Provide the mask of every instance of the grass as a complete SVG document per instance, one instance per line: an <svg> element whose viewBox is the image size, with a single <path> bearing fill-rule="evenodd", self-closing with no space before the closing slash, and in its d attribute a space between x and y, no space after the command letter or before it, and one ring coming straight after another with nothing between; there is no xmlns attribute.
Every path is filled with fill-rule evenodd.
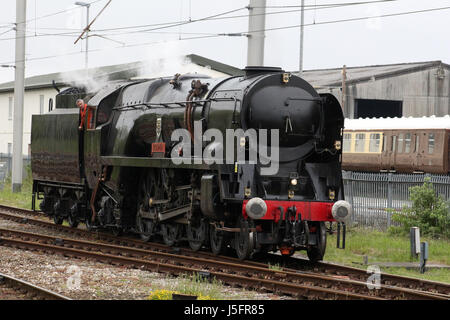
<svg viewBox="0 0 450 320"><path fill-rule="evenodd" d="M198 300L222 300L229 299L229 296L224 292L224 288L221 282L214 279L210 281L201 277L200 275L196 274L192 275L183 275L179 277L175 283L165 288L153 291L151 293L148 299L151 300L171 300L174 293L178 294L198 297Z"/></svg>
<svg viewBox="0 0 450 320"><path fill-rule="evenodd" d="M22 185L22 189L20 193L13 193L12 188L11 177L8 177L3 185L0 184L0 204L17 207L19 208L31 210L32 204L32 186L31 169L27 168L27 176L24 180Z"/></svg>
<svg viewBox="0 0 450 320"><path fill-rule="evenodd" d="M346 250L336 249L336 235L328 237L327 249L325 260L356 267L361 267L364 255L368 257L368 264L388 262L413 262L410 257L410 238L369 229L358 228L354 228L347 232L346 246ZM429 242L429 259L426 264L441 264L450 265L450 241L442 239L441 240L422 237L421 242ZM429 270L423 275L417 270L402 268L391 268L381 267L382 272L437 281L446 282L450 283L450 269L435 269ZM419 262L415 259L414 262Z"/></svg>

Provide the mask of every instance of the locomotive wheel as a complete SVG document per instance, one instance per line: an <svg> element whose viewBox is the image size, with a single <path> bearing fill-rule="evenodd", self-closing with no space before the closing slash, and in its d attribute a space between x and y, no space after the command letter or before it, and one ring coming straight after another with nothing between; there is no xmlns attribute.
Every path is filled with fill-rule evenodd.
<svg viewBox="0 0 450 320"><path fill-rule="evenodd" d="M141 239L146 242L149 242L154 234L155 227L155 223L152 221L147 219L143 219L140 215L139 212L136 217L136 226L137 230L140 235Z"/></svg>
<svg viewBox="0 0 450 320"><path fill-rule="evenodd" d="M78 227L79 223L78 219L71 214L69 214L68 218L68 222L70 227L75 229L76 228Z"/></svg>
<svg viewBox="0 0 450 320"><path fill-rule="evenodd" d="M120 227L116 227L118 226L114 227L113 226L112 231L113 235L117 237L121 236L123 233L123 229Z"/></svg>
<svg viewBox="0 0 450 320"><path fill-rule="evenodd" d="M53 218L55 224L58 225L62 225L64 221L64 218L60 216L56 215L54 215Z"/></svg>
<svg viewBox="0 0 450 320"><path fill-rule="evenodd" d="M225 250L226 245L225 244L225 237L222 231L218 231L216 225L211 225L210 228L210 240L211 250L214 255L218 255L222 254Z"/></svg>
<svg viewBox="0 0 450 320"><path fill-rule="evenodd" d="M313 247L309 248L308 247L307 253L308 257L311 262L315 263L322 260L325 254L327 241L326 228L325 224L326 223L322 222L321 223L317 225L318 243L319 244Z"/></svg>
<svg viewBox="0 0 450 320"><path fill-rule="evenodd" d="M44 198L44 199L39 205L40 210L46 215L49 217L53 216L53 208L54 204L52 199L47 195Z"/></svg>
<svg viewBox="0 0 450 320"><path fill-rule="evenodd" d="M87 230L90 231L94 230L94 224L92 222L92 214L90 210L89 213L86 214L85 223Z"/></svg>
<svg viewBox="0 0 450 320"><path fill-rule="evenodd" d="M78 227L79 223L78 214L79 210L79 206L77 202L76 198L72 198L70 202L69 203L69 208L70 208L68 217L67 219L70 227L75 229L76 228Z"/></svg>
<svg viewBox="0 0 450 320"><path fill-rule="evenodd" d="M138 202L138 211L136 217L136 229L140 235L141 239L146 242L150 241L155 234L156 225L154 221L147 219L143 218L143 213L149 212L152 210L149 203L150 199L160 199L161 195L157 192L158 188L158 182L154 172L153 171L149 171L142 175L139 187Z"/></svg>
<svg viewBox="0 0 450 320"><path fill-rule="evenodd" d="M249 258L252 254L254 250L254 233L249 231L249 227L244 221L240 220L237 226L241 231L235 233L235 250L237 255L240 260L245 260Z"/></svg>
<svg viewBox="0 0 450 320"><path fill-rule="evenodd" d="M180 225L176 224L163 224L161 227L162 234L164 242L167 246L174 246L176 243L179 237L180 231Z"/></svg>
<svg viewBox="0 0 450 320"><path fill-rule="evenodd" d="M53 207L54 211L53 220L56 225L62 225L64 221L64 217L61 216L61 213L64 213L62 200L57 200L54 205Z"/></svg>
<svg viewBox="0 0 450 320"><path fill-rule="evenodd" d="M190 246L193 251L199 251L205 242L207 238L207 234L208 228L206 222L203 220L195 225L191 223L187 225L187 233L188 241Z"/></svg>

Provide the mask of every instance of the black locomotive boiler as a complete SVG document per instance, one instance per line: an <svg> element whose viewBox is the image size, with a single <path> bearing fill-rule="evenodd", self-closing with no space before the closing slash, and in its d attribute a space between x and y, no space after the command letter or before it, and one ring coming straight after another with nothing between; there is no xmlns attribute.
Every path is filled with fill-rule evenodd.
<svg viewBox="0 0 450 320"><path fill-rule="evenodd" d="M217 255L227 248L233 248L240 259L249 258L254 252L279 251L284 255L291 255L298 250L306 250L311 261L321 260L325 252L327 232L333 222L344 223L351 214L351 207L344 199L341 164L344 117L339 103L331 94L320 95L305 80L276 68L246 68L245 75L221 79L213 79L199 75L178 75L169 78L111 83L100 91L89 95L70 90L62 92L57 96L56 109L48 114L33 116L32 133L33 210L37 199L42 200L39 207L59 225L66 219L73 228L83 221L90 228L108 228L115 232L136 231L145 241L159 236L170 246L186 240L194 251L206 246ZM257 132L279 130L279 141L267 141L268 145L279 145L278 171L270 175L261 174L267 166L260 157L251 161L235 160L209 164L196 157L198 145L192 146L191 161L175 165L173 154L184 157L181 141L172 141L172 134L177 130L188 132L193 138L199 126L201 133L214 129L225 136L230 129ZM80 114L74 103L80 98L85 99L88 108L84 131L79 130ZM237 139L233 148L243 150L248 156L251 142L248 135ZM212 146L200 140L201 152ZM215 145L227 149L226 142L214 141Z"/></svg>

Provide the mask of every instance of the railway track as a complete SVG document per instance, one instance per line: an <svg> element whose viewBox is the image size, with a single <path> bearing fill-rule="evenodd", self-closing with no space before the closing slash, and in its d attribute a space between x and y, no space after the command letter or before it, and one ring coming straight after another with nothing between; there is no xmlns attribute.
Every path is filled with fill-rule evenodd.
<svg viewBox="0 0 450 320"><path fill-rule="evenodd" d="M242 264L234 264L217 261L132 248L113 245L100 244L96 242L91 242L59 238L23 232L0 229L0 245L29 250L36 250L53 254L59 254L75 258L86 258L108 263L120 265L173 275L188 274L198 274L219 280L227 284L265 292L272 292L285 295L290 295L297 298L314 299L377 299L381 298L367 292L367 287L362 294L363 283L344 280L338 280L319 276L298 274L249 266ZM394 293L390 291L382 292L390 298L437 298L424 294L419 294L414 291L394 289Z"/></svg>
<svg viewBox="0 0 450 320"><path fill-rule="evenodd" d="M72 300L69 298L64 296L46 289L36 286L28 282L6 275L0 273L0 300Z"/></svg>
<svg viewBox="0 0 450 320"><path fill-rule="evenodd" d="M266 263L258 262L246 262L244 266L239 260L228 257L215 257L208 253L202 252L194 252L188 249L175 249L159 244L147 243L134 239L113 237L112 235L59 226L40 220L26 218L22 216L12 215L11 212L22 214L28 216L36 215L36 213L8 207L0 206L0 218L25 223L35 224L40 226L81 236L109 242L112 244L104 244L38 235L8 230L1 230L2 244L25 248L29 248L74 256L94 258L111 263L129 265L136 267L136 264L148 270L174 274L204 272L226 283L237 286L241 286L280 293L302 298L355 299L449 299L449 285L410 278L387 275L383 274L380 290L369 290L365 282L368 276L364 270L337 265L321 263L314 266L314 272L311 272L311 265L301 259L282 260L291 267L278 270L270 270ZM40 248L36 245L36 241L49 247ZM92 257L95 251L102 252L99 257ZM337 278L332 275L345 275L348 279ZM170 262L183 268L170 268ZM255 274L259 275L255 280L250 277ZM282 258L273 255L274 260ZM237 278L231 277L230 273L234 274ZM413 284L406 285L406 280ZM24 240L34 239L34 242ZM257 287L254 282L260 282ZM293 265L299 268L292 269Z"/></svg>
<svg viewBox="0 0 450 320"><path fill-rule="evenodd" d="M367 270L331 263L319 262L313 265L310 264L306 259L292 258L285 259L273 256L272 258L276 260L282 260L290 268L298 270L311 270L314 272L338 276L345 276L355 280L366 281L368 277ZM449 298L450 298L450 284L408 277L389 274L385 273L381 273L380 276L381 284L392 286L407 288L415 290L419 290L432 293L440 294Z"/></svg>

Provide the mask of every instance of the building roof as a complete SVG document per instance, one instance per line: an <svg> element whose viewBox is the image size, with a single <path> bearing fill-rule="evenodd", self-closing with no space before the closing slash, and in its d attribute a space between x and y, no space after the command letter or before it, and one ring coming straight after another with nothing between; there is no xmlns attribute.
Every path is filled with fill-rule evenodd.
<svg viewBox="0 0 450 320"><path fill-rule="evenodd" d="M131 63L107 66L89 69L89 74L95 74L96 79L121 80L127 80L139 76L141 69L146 66L146 62L135 62ZM83 70L77 70L60 73L54 73L26 78L25 81L25 89L28 90L48 88L52 87L53 80L57 86L61 86L70 85L66 79L79 78ZM185 56L194 64L214 70L231 76L243 74L243 70L210 59L193 54ZM14 81L0 84L0 93L5 92L10 92L14 90Z"/></svg>
<svg viewBox="0 0 450 320"><path fill-rule="evenodd" d="M406 118L381 118L351 119L345 119L345 129L348 130L360 131L371 130L383 130L406 129L417 129L421 130L430 129L450 129L450 116L448 115L442 117L437 117L433 116L429 117L413 118L412 117Z"/></svg>
<svg viewBox="0 0 450 320"><path fill-rule="evenodd" d="M441 61L429 61L427 62L421 62L351 67L347 67L347 84L352 84L401 75L440 67L445 68L450 70L450 65L446 64ZM138 76L146 62L135 62L131 63L108 66L90 69L90 74L95 74L96 78L112 80L127 80ZM303 72L303 78L317 88L342 87L342 68L334 68L331 69L307 70ZM26 90L38 89L51 87L53 80L59 86L69 85L69 83L65 83L64 79L79 78L80 74L83 70L76 71L50 74L30 77L25 80L25 84ZM244 73L241 69L212 60L195 54L185 56L193 63L231 76L240 75ZM0 84L0 93L5 92L10 92L14 90L14 82Z"/></svg>
<svg viewBox="0 0 450 320"><path fill-rule="evenodd" d="M440 61L430 61L426 62L404 63L397 64L351 67L346 68L347 77L346 84L354 84L360 82L364 82L411 73L439 67L450 69L450 65L445 64ZM342 74L343 68L333 68L335 69L311 70L304 71L302 77L316 87L342 87Z"/></svg>

